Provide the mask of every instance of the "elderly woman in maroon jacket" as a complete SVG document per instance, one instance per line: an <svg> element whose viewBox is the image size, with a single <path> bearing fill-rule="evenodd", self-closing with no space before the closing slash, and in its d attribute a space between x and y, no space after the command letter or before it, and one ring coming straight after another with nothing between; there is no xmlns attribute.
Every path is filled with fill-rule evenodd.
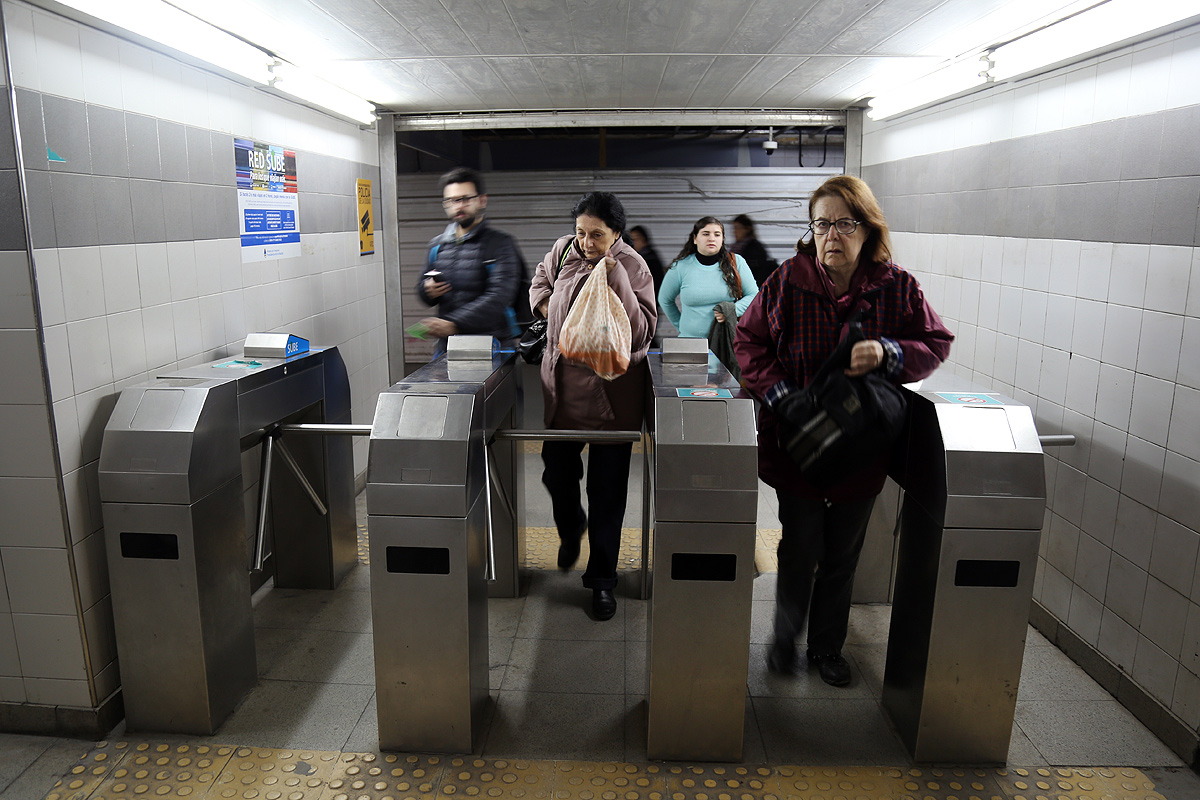
<svg viewBox="0 0 1200 800"><path fill-rule="evenodd" d="M644 419L645 356L655 329L657 310L653 279L644 259L621 237L626 221L623 206L611 192L588 192L572 210L576 233L560 238L538 266L529 292L530 308L548 321L546 350L541 366L546 426L553 429L640 430ZM626 502L632 443L589 443L587 491L590 521L581 504L582 442L546 441L542 450L544 469L542 480L549 491L560 542L557 562L560 569L569 570L579 557L582 533L588 531L590 554L582 584L593 591L592 611L597 619L609 620L617 611L614 593L621 528ZM573 363L559 352L558 342L563 323L592 269L606 268L608 285L618 296L629 318L632 334L630 364L627 373L611 381L601 379L590 367Z"/></svg>
<svg viewBox="0 0 1200 800"><path fill-rule="evenodd" d="M953 337L927 302L915 278L892 262L887 223L869 187L857 177L840 176L829 179L813 193L809 205L811 238L800 243L799 252L768 277L737 326L735 349L745 385L764 402L759 419L759 468L762 479L777 490L781 533L773 643L766 662L772 671L791 675L797 668L796 640L808 616L807 658L829 685L841 686L850 683L851 671L841 652L847 633L853 578L873 504L887 474L883 456L838 485L822 489L807 480L778 443L779 418L796 423L801 404L800 393L846 333L848 317L861 310L865 339L852 346L848 376L877 371L895 383L914 381L929 375L948 355Z"/></svg>

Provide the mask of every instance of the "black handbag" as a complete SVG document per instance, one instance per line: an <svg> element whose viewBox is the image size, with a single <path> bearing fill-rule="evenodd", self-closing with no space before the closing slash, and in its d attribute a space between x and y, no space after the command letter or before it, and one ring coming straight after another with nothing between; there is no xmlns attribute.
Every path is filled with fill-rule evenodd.
<svg viewBox="0 0 1200 800"><path fill-rule="evenodd" d="M865 339L859 322L849 324L849 332L802 392L801 403L779 420L779 443L809 481L822 488L836 485L866 467L891 448L905 425L907 414L907 400L901 390L877 373L851 377L844 374L853 344Z"/></svg>
<svg viewBox="0 0 1200 800"><path fill-rule="evenodd" d="M517 351L526 362L532 364L540 364L543 358L547 339L547 319L536 319L529 325L517 346Z"/></svg>

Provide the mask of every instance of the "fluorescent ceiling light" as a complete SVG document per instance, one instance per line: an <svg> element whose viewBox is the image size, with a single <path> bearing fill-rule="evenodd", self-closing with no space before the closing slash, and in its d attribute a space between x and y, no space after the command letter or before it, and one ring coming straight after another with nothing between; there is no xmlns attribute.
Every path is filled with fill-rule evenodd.
<svg viewBox="0 0 1200 800"><path fill-rule="evenodd" d="M58 0L61 4L108 23L260 84L268 84L272 78L269 69L274 59L266 53L185 12L157 0Z"/></svg>
<svg viewBox="0 0 1200 800"><path fill-rule="evenodd" d="M374 106L367 101L291 64L284 62L275 64L272 68L275 78L272 83L273 88L297 98L314 104L337 114L365 125L370 125L377 119Z"/></svg>
<svg viewBox="0 0 1200 800"><path fill-rule="evenodd" d="M879 120L943 99L986 83L989 79L986 73L987 61L977 58L968 58L944 66L922 77L884 92L870 101L868 115L871 119Z"/></svg>
<svg viewBox="0 0 1200 800"><path fill-rule="evenodd" d="M995 66L989 73L998 81L1021 75L1134 38L1200 14L1200 0L1110 0L1084 12L1032 33L995 49L991 56Z"/></svg>

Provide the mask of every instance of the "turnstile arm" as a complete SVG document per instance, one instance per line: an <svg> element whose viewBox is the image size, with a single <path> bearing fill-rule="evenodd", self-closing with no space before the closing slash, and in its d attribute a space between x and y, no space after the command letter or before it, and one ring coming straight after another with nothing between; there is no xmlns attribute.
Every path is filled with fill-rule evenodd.
<svg viewBox="0 0 1200 800"><path fill-rule="evenodd" d="M1074 446L1076 442L1076 437L1072 434L1059 434L1057 435L1039 435L1039 442L1043 447L1056 446Z"/></svg>
<svg viewBox="0 0 1200 800"><path fill-rule="evenodd" d="M568 441L623 442L640 442L643 434L639 431L584 430L549 429L500 429L495 432L494 438L498 440L533 441Z"/></svg>
<svg viewBox="0 0 1200 800"><path fill-rule="evenodd" d="M325 516L329 512L302 471L300 466L283 441L279 440L275 444L282 459L289 468L320 515Z"/></svg>

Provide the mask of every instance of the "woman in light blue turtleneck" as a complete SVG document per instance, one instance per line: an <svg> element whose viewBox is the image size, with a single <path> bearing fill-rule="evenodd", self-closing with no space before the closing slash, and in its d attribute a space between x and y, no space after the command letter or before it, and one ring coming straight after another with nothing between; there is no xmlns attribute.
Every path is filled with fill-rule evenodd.
<svg viewBox="0 0 1200 800"><path fill-rule="evenodd" d="M697 221L685 245L664 276L658 296L659 304L682 337L707 338L714 320L724 324L725 318L716 307L720 302L733 302L738 317L742 316L759 289L746 261L726 249L724 242L724 227L718 219L708 216ZM680 300L681 311L676 305L676 297Z"/></svg>

